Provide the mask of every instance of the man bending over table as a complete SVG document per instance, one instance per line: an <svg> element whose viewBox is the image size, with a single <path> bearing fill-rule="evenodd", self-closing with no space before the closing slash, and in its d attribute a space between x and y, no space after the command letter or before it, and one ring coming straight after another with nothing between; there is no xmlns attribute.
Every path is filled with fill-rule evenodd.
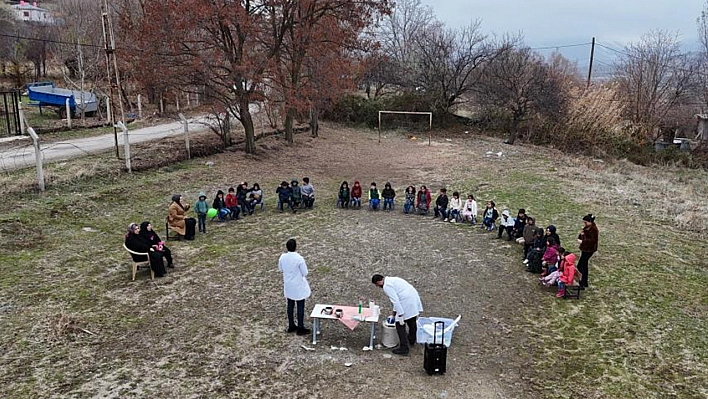
<svg viewBox="0 0 708 399"><path fill-rule="evenodd" d="M404 279L396 277L385 277L379 274L375 274L372 278L372 283L382 288L393 304L393 314L396 319L396 328L400 343L398 347L391 352L398 355L407 356L409 353L410 345L416 344L417 330L417 320L419 313L423 311L422 304L418 293L416 289ZM407 325L408 331L405 330Z"/></svg>

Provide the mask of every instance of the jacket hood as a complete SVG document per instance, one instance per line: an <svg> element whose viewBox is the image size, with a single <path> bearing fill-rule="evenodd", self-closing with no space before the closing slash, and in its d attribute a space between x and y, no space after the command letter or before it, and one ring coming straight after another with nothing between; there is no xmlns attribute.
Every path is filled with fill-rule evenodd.
<svg viewBox="0 0 708 399"><path fill-rule="evenodd" d="M554 225L550 225L546 228L553 234L557 233L556 232L556 227Z"/></svg>
<svg viewBox="0 0 708 399"><path fill-rule="evenodd" d="M224 193L222 190L218 190L216 195L218 196L219 194L223 195Z"/></svg>
<svg viewBox="0 0 708 399"><path fill-rule="evenodd" d="M502 216L508 216L506 217L510 216L510 214L508 210L504 210L502 213Z"/></svg>
<svg viewBox="0 0 708 399"><path fill-rule="evenodd" d="M200 200L203 196L206 199L207 196L206 195L203 191L201 191L198 193L198 197Z"/></svg>
<svg viewBox="0 0 708 399"><path fill-rule="evenodd" d="M355 187L357 185L360 185L360 183L357 179L354 183Z"/></svg>
<svg viewBox="0 0 708 399"><path fill-rule="evenodd" d="M570 264L575 265L576 257L576 255L572 253L565 257L566 262Z"/></svg>
<svg viewBox="0 0 708 399"><path fill-rule="evenodd" d="M140 224L141 234L142 232L143 231L147 231L147 226L151 223L148 221L144 221Z"/></svg>

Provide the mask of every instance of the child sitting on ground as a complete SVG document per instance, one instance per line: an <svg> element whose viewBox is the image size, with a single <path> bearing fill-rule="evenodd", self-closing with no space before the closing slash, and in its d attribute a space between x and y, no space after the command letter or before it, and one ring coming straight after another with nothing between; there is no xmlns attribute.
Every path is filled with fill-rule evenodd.
<svg viewBox="0 0 708 399"><path fill-rule="evenodd" d="M291 198L292 206L295 210L296 209L300 207L302 202L302 193L301 189L297 180L292 180L291 183Z"/></svg>
<svg viewBox="0 0 708 399"><path fill-rule="evenodd" d="M494 201L487 201L485 210L483 212L483 219L482 228L486 228L488 232L491 231L495 228L496 224L496 220L498 219L499 215L498 211L496 210Z"/></svg>
<svg viewBox="0 0 708 399"><path fill-rule="evenodd" d="M547 244L542 259L542 275L546 275L550 272L548 268L554 267L558 261L558 247L554 238L550 237L545 240Z"/></svg>
<svg viewBox="0 0 708 399"><path fill-rule="evenodd" d="M341 184L339 189L337 205L342 208L347 208L349 207L350 197L350 190L347 181L343 181Z"/></svg>
<svg viewBox="0 0 708 399"><path fill-rule="evenodd" d="M387 206L390 212L393 208L395 195L395 190L392 188L391 183L387 182L381 194L383 198L384 203L383 204L383 210L387 210Z"/></svg>
<svg viewBox="0 0 708 399"><path fill-rule="evenodd" d="M217 216L219 221L226 221L230 213L230 211L226 205L224 197L224 194L222 190L218 190L211 206L218 211Z"/></svg>
<svg viewBox="0 0 708 399"><path fill-rule="evenodd" d="M369 206L371 210L377 211L379 206L381 196L375 182L372 182L370 187L368 199L369 199Z"/></svg>
<svg viewBox="0 0 708 399"><path fill-rule="evenodd" d="M478 210L476 202L473 195L469 194L466 201L464 205L463 214L464 221L469 221L473 227L476 223L476 218Z"/></svg>
<svg viewBox="0 0 708 399"><path fill-rule="evenodd" d="M408 186L405 191L405 202L404 207L403 209L405 214L407 214L411 212L414 207L415 203L416 193L414 186Z"/></svg>
<svg viewBox="0 0 708 399"><path fill-rule="evenodd" d="M524 243L520 241L523 237L523 232L526 225L527 216L524 208L520 208L518 212L513 229L513 238L517 240L518 243L522 244Z"/></svg>
<svg viewBox="0 0 708 399"><path fill-rule="evenodd" d="M253 186L250 191L249 198L251 213L254 211L256 205L262 204L263 199L262 196L262 191L258 183L254 183Z"/></svg>
<svg viewBox="0 0 708 399"><path fill-rule="evenodd" d="M444 219L444 221L448 221L448 211L449 199L446 194L446 188L441 188L438 196L436 199L436 205L434 209L434 218L440 217Z"/></svg>
<svg viewBox="0 0 708 399"><path fill-rule="evenodd" d="M351 205L352 207L357 206L359 209L361 206L362 188L359 181L357 180L356 180L353 185L351 191Z"/></svg>
<svg viewBox="0 0 708 399"><path fill-rule="evenodd" d="M422 185L420 189L417 194L417 206L418 214L423 215L427 215L429 210L431 200L431 196L430 192L425 185Z"/></svg>
<svg viewBox="0 0 708 399"><path fill-rule="evenodd" d="M289 206L293 213L296 213L296 209L293 206L292 195L292 191L287 182L283 180L280 185L276 190L276 194L278 195L278 212L281 213L283 212L285 204Z"/></svg>
<svg viewBox="0 0 708 399"><path fill-rule="evenodd" d="M504 232L508 233L507 234L508 241L511 241L513 238L513 230L515 223L514 219L510 217L510 212L506 209L502 212L502 216L498 232L497 239L501 239Z"/></svg>
<svg viewBox="0 0 708 399"><path fill-rule="evenodd" d="M450 223L456 223L459 217L461 219L461 213L463 205L459 192L455 191L452 198L449 202L449 210L448 215Z"/></svg>
<svg viewBox="0 0 708 399"><path fill-rule="evenodd" d="M240 211L239 202L233 187L228 189L228 193L225 198L225 203L231 214L231 220L238 220Z"/></svg>

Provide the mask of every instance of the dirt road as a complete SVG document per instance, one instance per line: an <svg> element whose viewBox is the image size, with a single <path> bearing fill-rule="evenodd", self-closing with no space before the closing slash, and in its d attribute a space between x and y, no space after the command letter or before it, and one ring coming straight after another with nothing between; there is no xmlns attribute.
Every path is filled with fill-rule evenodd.
<svg viewBox="0 0 708 399"><path fill-rule="evenodd" d="M90 154L100 153L114 148L115 138L113 134L104 135L63 141L40 145L44 162L53 162L66 160ZM33 145L24 143L20 146L0 152L0 171L10 171L35 166L35 155ZM180 135L185 131L182 122L173 122L165 124L132 130L128 132L130 143L134 144ZM188 118L190 132L194 132L204 130L208 121L205 117ZM123 132L118 132L118 143L122 146L124 142Z"/></svg>

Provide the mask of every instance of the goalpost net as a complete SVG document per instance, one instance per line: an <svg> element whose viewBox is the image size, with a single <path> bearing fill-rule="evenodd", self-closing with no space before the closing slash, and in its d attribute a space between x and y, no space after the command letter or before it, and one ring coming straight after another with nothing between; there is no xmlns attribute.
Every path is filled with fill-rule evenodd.
<svg viewBox="0 0 708 399"><path fill-rule="evenodd" d="M378 124L379 144L381 141L381 137L382 115L385 114L390 114L413 115L428 115L428 131L429 145L431 145L432 129L432 124L433 112L424 112L402 111L390 111L384 110L378 112Z"/></svg>

